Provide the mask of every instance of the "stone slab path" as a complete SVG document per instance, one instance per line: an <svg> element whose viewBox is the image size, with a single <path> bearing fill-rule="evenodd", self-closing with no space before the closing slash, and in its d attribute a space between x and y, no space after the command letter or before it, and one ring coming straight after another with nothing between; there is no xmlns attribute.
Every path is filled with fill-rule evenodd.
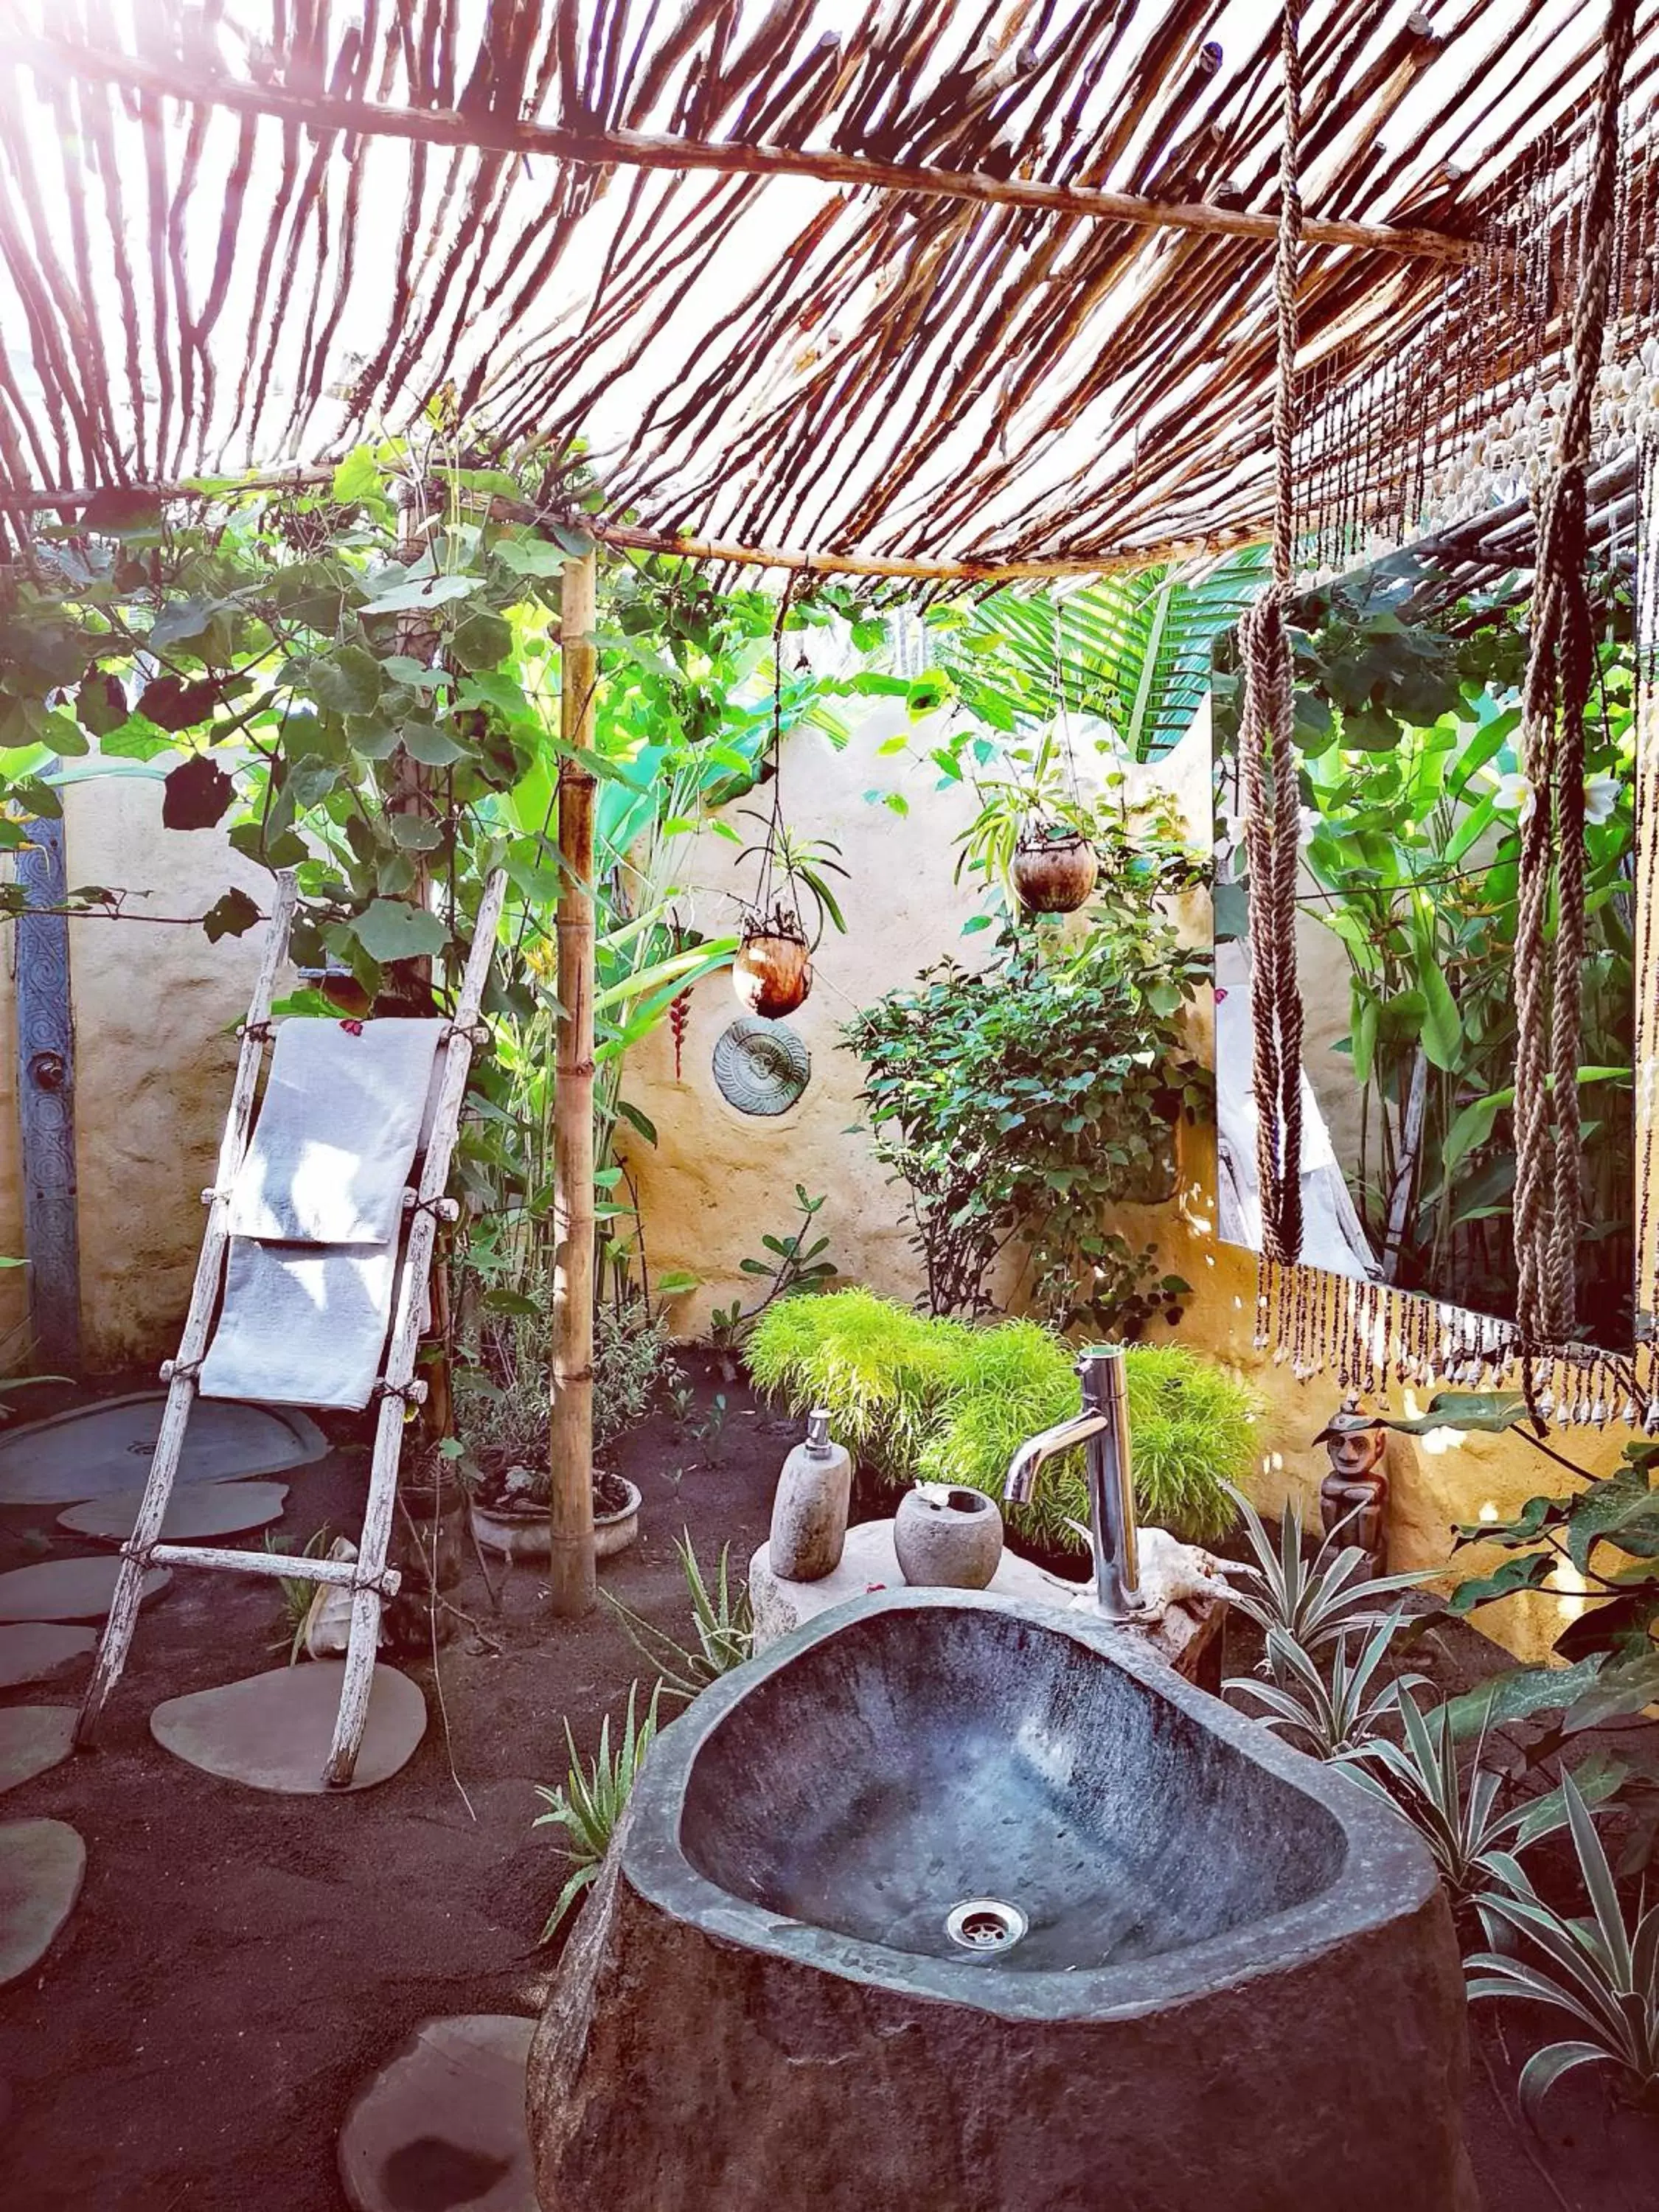
<svg viewBox="0 0 1659 2212"><path fill-rule="evenodd" d="M535 2021L514 2015L483 2014L428 2021L399 2047L355 2099L338 2139L338 2160L343 2185L355 2212L538 2212L526 2112L526 2069Z"/></svg>
<svg viewBox="0 0 1659 2212"><path fill-rule="evenodd" d="M103 1622L108 1613L120 1564L113 1558L88 1557L36 1563L0 1575L0 1622ZM172 1577L168 1570L155 1567L143 1577L141 1602L148 1602L166 1589Z"/></svg>
<svg viewBox="0 0 1659 2212"><path fill-rule="evenodd" d="M156 1740L176 1756L210 1773L256 1789L288 1795L346 1795L326 1790L322 1775L336 1721L344 1662L323 1661L275 1668L250 1678L167 1700L153 1711L150 1726ZM413 1754L425 1730L427 1714L422 1692L407 1677L383 1662L375 1668L363 1741L350 1790L368 1789L398 1773Z"/></svg>

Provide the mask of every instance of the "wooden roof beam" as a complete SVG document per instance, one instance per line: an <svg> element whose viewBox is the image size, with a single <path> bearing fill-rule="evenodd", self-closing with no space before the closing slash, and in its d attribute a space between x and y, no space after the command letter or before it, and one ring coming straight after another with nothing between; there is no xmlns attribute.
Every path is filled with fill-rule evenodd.
<svg viewBox="0 0 1659 2212"><path fill-rule="evenodd" d="M137 93L275 118L313 130L386 137L498 154L538 155L592 165L813 179L848 189L911 193L994 206L1012 206L1083 219L1232 238L1267 247L1277 239L1278 216L1200 202L1164 202L1133 194L880 161L859 155L531 123L507 116L398 108L371 101L315 94L175 66L164 67L65 43L24 39L12 40L5 58L58 76L104 83ZM1404 228L1307 215L1301 228L1305 245L1380 252L1408 259L1459 264L1499 253L1504 250L1431 228Z"/></svg>

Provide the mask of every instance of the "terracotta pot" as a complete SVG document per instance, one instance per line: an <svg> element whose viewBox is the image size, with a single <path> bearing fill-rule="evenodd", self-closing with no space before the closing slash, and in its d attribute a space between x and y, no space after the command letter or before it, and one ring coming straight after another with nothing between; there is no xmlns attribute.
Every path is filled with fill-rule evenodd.
<svg viewBox="0 0 1659 2212"><path fill-rule="evenodd" d="M979 1589L988 1587L996 1574L1004 1546L1000 1511L990 1496L969 1488L930 1484L909 1491L901 1501L894 1522L894 1545L902 1573L909 1585Z"/></svg>
<svg viewBox="0 0 1659 2212"><path fill-rule="evenodd" d="M1021 903L1029 912L1068 913L1084 907L1094 890L1098 871L1097 858L1090 842L1076 832L1053 838L1036 835L1018 847L1012 866L1013 884Z"/></svg>
<svg viewBox="0 0 1659 2212"><path fill-rule="evenodd" d="M479 1545L514 1559L544 1562L550 1557L550 1522L545 1504L511 1508L489 1507L474 1499L468 1507L472 1529ZM612 1511L594 1515L594 1548L596 1559L610 1557L627 1548L637 1539L641 1493L623 1478L617 1478L629 1496L626 1504Z"/></svg>
<svg viewBox="0 0 1659 2212"><path fill-rule="evenodd" d="M803 938L762 933L746 937L732 963L733 983L738 997L751 1012L766 1019L778 1019L793 1012L805 1002L813 982L810 948Z"/></svg>

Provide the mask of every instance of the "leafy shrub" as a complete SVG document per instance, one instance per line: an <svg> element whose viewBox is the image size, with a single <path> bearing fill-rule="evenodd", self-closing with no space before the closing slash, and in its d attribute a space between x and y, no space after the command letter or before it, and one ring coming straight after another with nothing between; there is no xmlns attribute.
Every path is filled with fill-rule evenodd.
<svg viewBox="0 0 1659 2212"><path fill-rule="evenodd" d="M1173 1185L1175 1123L1207 1102L1208 1077L1184 1046L1185 1012L1208 974L1207 957L1184 946L1163 904L1172 882L1190 879L1190 859L1169 830L1148 825L1144 852L1109 870L1086 935L1042 943L1030 933L1013 934L1001 957L981 975L946 960L856 1015L844 1034L867 1068L863 1096L878 1157L906 1183L933 1314L981 1313L989 1307L988 1277L1011 1243L1029 1253L1033 1309L1054 1326L1131 1333L1161 1309L1174 1309L1189 1285L1157 1271L1155 1246L1136 1247L1105 1222L1112 1205L1161 1200Z"/></svg>
<svg viewBox="0 0 1659 2212"><path fill-rule="evenodd" d="M1020 1320L988 1328L918 1315L862 1289L783 1302L762 1319L750 1344L750 1366L758 1386L799 1413L820 1404L830 1411L832 1432L874 1471L896 1484L919 1477L977 1488L1000 1498L1009 1462L1028 1437L1077 1411L1079 1395L1073 1350L1038 1323ZM1233 1507L1224 1484L1249 1470L1255 1415L1249 1390L1219 1369L1179 1346L1135 1347L1126 1353L1138 1510L1145 1519L1194 1541L1215 1538L1232 1524ZM1054 1462L1030 1506L1012 1509L1012 1524L1032 1540L1060 1550L1079 1547L1069 1522L1088 1518L1082 1453Z"/></svg>
<svg viewBox="0 0 1659 2212"><path fill-rule="evenodd" d="M487 1340L474 1366L459 1370L455 1379L456 1423L467 1454L492 1479L518 1467L533 1470L535 1482L514 1486L515 1503L541 1503L549 1492L550 1412L545 1322L538 1316L518 1316ZM647 1320L641 1304L621 1307L601 1306L595 1315L592 1431L593 1451L597 1457L646 1416L664 1376L669 1356L663 1318Z"/></svg>

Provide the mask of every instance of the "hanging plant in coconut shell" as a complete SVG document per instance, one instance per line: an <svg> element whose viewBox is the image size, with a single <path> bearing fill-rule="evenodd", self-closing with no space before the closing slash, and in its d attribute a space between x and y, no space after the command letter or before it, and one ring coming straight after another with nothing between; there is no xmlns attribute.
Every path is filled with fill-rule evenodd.
<svg viewBox="0 0 1659 2212"><path fill-rule="evenodd" d="M750 1012L767 1019L780 1019L798 1010L810 994L812 980L811 948L795 911L780 901L766 910L746 909L742 926L740 947L732 962L733 983L738 999Z"/></svg>
<svg viewBox="0 0 1659 2212"><path fill-rule="evenodd" d="M1011 869L1012 885L1022 908L1032 914L1064 914L1077 911L1087 903L1096 886L1099 865L1092 842L1081 830L1066 822L1037 817L1028 819L1019 833Z"/></svg>
<svg viewBox="0 0 1659 2212"><path fill-rule="evenodd" d="M765 1019L782 1019L805 1002L812 984L812 957L829 923L844 933L846 923L828 876L848 876L834 841L802 838L787 826L781 813L780 759L783 678L781 649L790 594L787 590L781 601L774 636L775 673L771 751L772 805L768 814L743 810L763 828L761 838L738 855L739 866L752 860L758 864L757 890L743 914L740 947L732 963L733 989L749 1012ZM817 927L810 935L801 916L810 902Z"/></svg>

